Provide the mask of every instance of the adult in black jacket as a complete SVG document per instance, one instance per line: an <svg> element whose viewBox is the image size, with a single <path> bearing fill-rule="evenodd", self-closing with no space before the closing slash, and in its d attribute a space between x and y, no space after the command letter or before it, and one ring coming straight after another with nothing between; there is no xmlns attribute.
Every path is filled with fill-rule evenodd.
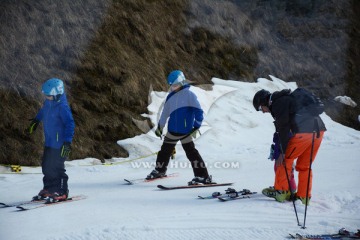
<svg viewBox="0 0 360 240"><path fill-rule="evenodd" d="M256 110L264 113L269 112L273 116L275 128L280 140L280 145L282 154L276 159L277 171L276 169L274 189L264 189L263 193L270 197L274 197L277 201L282 202L290 199L291 194L289 187L288 177L291 173L293 163L297 158L295 169L299 172L298 179L298 188L296 196L304 203L308 203L311 196L312 182L312 170L310 173L308 196L307 194L308 176L310 165L310 159L314 161L322 140L324 132L326 128L320 116L314 116L310 113L305 111L297 111L294 97L290 95L291 90L287 89L281 91L277 91L271 94L269 91L262 89L256 93L253 100L253 104ZM289 132L292 134L289 138ZM286 167L278 167L284 165ZM306 196L309 198L306 200Z"/></svg>

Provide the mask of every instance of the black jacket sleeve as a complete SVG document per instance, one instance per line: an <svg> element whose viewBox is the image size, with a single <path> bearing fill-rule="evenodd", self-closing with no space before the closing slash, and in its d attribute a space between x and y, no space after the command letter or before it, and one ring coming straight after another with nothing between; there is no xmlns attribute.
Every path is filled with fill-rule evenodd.
<svg viewBox="0 0 360 240"><path fill-rule="evenodd" d="M275 119L274 124L275 124L276 132L278 132L281 146L282 153L284 153L285 154L289 139L289 134L291 127L291 122L293 111L294 106L293 104L293 100L291 96L283 96L273 101L271 108L271 113L274 119Z"/></svg>

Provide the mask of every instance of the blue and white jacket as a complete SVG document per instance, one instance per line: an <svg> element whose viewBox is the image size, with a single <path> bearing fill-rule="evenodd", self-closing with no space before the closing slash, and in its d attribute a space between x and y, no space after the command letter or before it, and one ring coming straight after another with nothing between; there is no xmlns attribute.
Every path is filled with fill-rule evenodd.
<svg viewBox="0 0 360 240"><path fill-rule="evenodd" d="M71 143L74 135L75 123L65 94L62 94L58 100L45 100L43 107L39 111L35 118L37 121L42 121L44 130L45 140L45 146L57 149L60 149L65 142Z"/></svg>
<svg viewBox="0 0 360 240"><path fill-rule="evenodd" d="M200 128L203 120L203 111L197 98L195 94L189 90L190 85L184 85L182 89L176 92L174 91L170 92L166 99L162 113L159 122L159 126L163 129L165 125L168 118L168 131L172 133L183 134L189 134L193 128Z"/></svg>

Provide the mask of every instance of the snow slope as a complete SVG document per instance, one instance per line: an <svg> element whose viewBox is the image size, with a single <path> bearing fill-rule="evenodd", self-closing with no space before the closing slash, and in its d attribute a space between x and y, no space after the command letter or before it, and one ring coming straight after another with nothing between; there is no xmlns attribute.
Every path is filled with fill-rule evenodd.
<svg viewBox="0 0 360 240"><path fill-rule="evenodd" d="M130 157L126 159L115 158L110 160L116 165L103 165L96 159L85 159L66 163L69 177L70 194L84 194L89 198L76 202L71 202L18 213L14 208L0 208L0 239L13 240L41 240L138 239L257 239L285 239L288 234L296 232L307 234L332 233L343 227L353 230L360 228L360 189L358 185L360 178L360 132L343 126L331 120L327 115L323 113L322 117L328 129L314 164L313 198L307 212L306 229L298 227L292 203L278 203L260 194L249 199L227 202L197 199L197 195L208 195L215 191L224 191L226 187L165 191L156 189L156 184L179 185L185 184L194 176L181 146L177 145L176 159L171 161L168 173L178 172L180 176L130 186L124 184L123 178L131 179L145 177L153 168L157 152L162 144L161 140L155 137L153 130L133 138L119 141L130 153ZM274 129L272 115L254 111L252 104L252 99L255 92L262 88L274 91L286 88L296 89L296 83L286 83L270 75L272 80L258 79L258 83L246 83L213 79L214 84L212 91L205 91L197 87L192 87L206 113L204 125L201 129L202 135L195 140L195 144L208 165L209 172L217 182L234 182L233 188L240 189L246 188L260 193L263 188L273 185L273 163L267 159ZM34 174L0 174L1 202L27 200L42 188L41 168L23 168L23 172ZM165 92L152 92L148 116L156 125L161 104L166 96ZM300 223L303 224L305 206L296 201Z"/></svg>

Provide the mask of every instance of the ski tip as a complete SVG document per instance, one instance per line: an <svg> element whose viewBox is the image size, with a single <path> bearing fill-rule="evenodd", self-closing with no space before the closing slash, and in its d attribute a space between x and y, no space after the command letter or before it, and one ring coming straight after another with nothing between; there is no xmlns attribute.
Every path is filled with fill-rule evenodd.
<svg viewBox="0 0 360 240"><path fill-rule="evenodd" d="M133 182L127 179L125 179L123 180L127 183L124 184L133 185Z"/></svg>
<svg viewBox="0 0 360 240"><path fill-rule="evenodd" d="M289 234L289 237L288 238L292 239L296 239L296 236L292 235L294 234Z"/></svg>
<svg viewBox="0 0 360 240"><path fill-rule="evenodd" d="M15 207L19 210L17 211L24 211L29 210L21 206L17 206Z"/></svg>

